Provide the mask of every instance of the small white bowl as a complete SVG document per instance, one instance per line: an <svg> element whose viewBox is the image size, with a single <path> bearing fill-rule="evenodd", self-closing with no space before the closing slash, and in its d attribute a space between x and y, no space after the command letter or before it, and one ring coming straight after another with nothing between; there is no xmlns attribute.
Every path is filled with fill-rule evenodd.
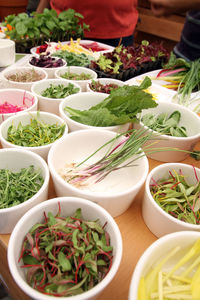
<svg viewBox="0 0 200 300"><path fill-rule="evenodd" d="M180 169L189 185L193 185L197 183L196 176L200 178L200 168L195 168L196 174L195 174L193 166L187 164L179 163L165 163L154 168L149 174L146 180L145 187L145 192L143 201L142 206L142 212L143 218L146 224L153 234L159 237L163 236L163 235L177 231L189 230L200 231L200 225L191 224L177 219L166 212L158 205L151 194L150 189L150 184L152 184L152 180L157 181L160 179L166 178L167 179L169 175L169 171L175 170L178 174Z"/></svg>
<svg viewBox="0 0 200 300"><path fill-rule="evenodd" d="M99 82L99 83L104 85L111 84L115 84L119 86L120 87L126 85L126 83L122 81L117 79L107 78L98 78L93 81L98 82ZM90 88L90 83L88 83L87 86L87 91L90 92L97 92L95 91L94 90Z"/></svg>
<svg viewBox="0 0 200 300"><path fill-rule="evenodd" d="M13 40L5 39L3 38L5 38L5 34L4 33L0 33L0 34L4 35L0 37L0 67L6 67L10 65L14 64L15 60L15 42Z"/></svg>
<svg viewBox="0 0 200 300"><path fill-rule="evenodd" d="M90 69L85 67L74 66L71 66L63 68L61 70L57 70L55 73L55 77L61 79L66 79L61 76L68 72L70 73L81 74L83 73L91 76L91 79L85 80L69 80L76 84L80 85L82 93L83 91L84 93L87 89L87 84L93 82L91 81L97 78L97 73L94 71ZM68 80L70 79L65 78Z"/></svg>
<svg viewBox="0 0 200 300"><path fill-rule="evenodd" d="M0 114L0 124L5 120L10 117L16 114L21 114L19 113L25 112L36 111L37 109L38 104L38 100L36 96L35 96L30 92L25 90L17 89L0 89L0 105L5 103L6 102L9 104L15 105L20 107L24 107L25 108L21 111L14 113L4 113Z"/></svg>
<svg viewBox="0 0 200 300"><path fill-rule="evenodd" d="M49 150L53 144L53 143L42 146L34 147L25 147L13 144L11 142L7 141L7 134L8 128L12 125L16 126L17 127L20 122L24 125L30 124L31 119L35 118L48 124L58 124L60 125L65 124L65 130L63 136L61 137L62 139L64 135L68 133L68 127L62 119L54 114L53 114L46 112L40 112L38 115L38 112L34 112L26 113L26 112L14 116L9 118L2 123L0 127L0 140L3 148L11 148L24 149L35 152L36 153L46 160Z"/></svg>
<svg viewBox="0 0 200 300"><path fill-rule="evenodd" d="M38 192L32 197L26 201L18 205L8 208L0 209L0 234L7 234L11 232L18 221L24 214L26 212L37 204L43 201L47 200L48 196L49 174L48 166L44 160L38 155L32 152L26 150L20 149L0 149L0 163L1 161L0 168L2 169L6 169L10 170L14 172L19 172L23 168L28 168L31 164L37 169L41 169L41 174L44 179L44 183Z"/></svg>
<svg viewBox="0 0 200 300"><path fill-rule="evenodd" d="M82 189L80 189L65 181L58 172L68 164L81 162L94 152L100 147L113 138L116 137L116 133L107 130L99 129L89 129L87 130L82 130L73 132L63 137L62 141L57 141L52 147L49 152L48 159L48 163L57 196L74 196L88 199L104 207L111 215L115 217L125 212L134 200L135 197L144 183L148 173L148 161L145 155L136 161L135 166L120 169L110 173L105 179L88 187L87 186ZM108 150L111 150L111 146L108 145L100 151L96 153L93 157L88 160L87 164L95 162L107 153ZM123 140L124 136L112 144L113 147Z"/></svg>
<svg viewBox="0 0 200 300"><path fill-rule="evenodd" d="M86 93L82 93L69 96L63 101L60 103L59 108L59 113L61 117L62 118L63 118L68 125L69 129L70 132L79 130L88 129L100 128L105 129L116 132L120 132L122 133L128 130L129 126L129 123L119 125L104 127L100 127L92 126L80 123L71 119L69 115L64 109L67 105L68 106L75 109L82 110L87 110L93 106L97 105L99 103L105 99L109 95L104 93L90 92L84 92Z"/></svg>
<svg viewBox="0 0 200 300"><path fill-rule="evenodd" d="M65 60L61 58L57 57L50 56L53 58L55 58L55 60L60 60L60 58L63 62L63 65L58 67L52 67L48 68L44 67L35 66L30 63L31 58L36 56L34 55L32 56L31 56L28 62L28 65L35 68L35 69L40 70L42 69L43 70L47 73L49 79L51 78L55 78L55 73L57 70L61 70L62 68L66 67L67 64Z"/></svg>
<svg viewBox="0 0 200 300"><path fill-rule="evenodd" d="M176 148L182 150L184 150L183 152L179 151L170 151L172 150L163 151L164 149L160 152L156 151L155 153L148 153L148 148L146 151L147 156L158 161L165 162L176 162L184 160L190 153L184 152L185 151L192 151L194 147L200 139L200 119L197 114L196 114L187 108L178 104L161 101L158 101L158 106L154 108L143 110L141 114L141 117L146 114L151 113L157 116L162 113L167 113L168 117L175 111L179 111L181 114L181 118L179 124L180 128L182 126L186 128L187 133L188 137L178 137L163 135L156 132L150 129L146 125L145 127L141 120L139 123L134 123L134 128L138 129L143 128L147 129L147 132L153 132L154 141L150 140L145 144L148 145L155 143L150 147L151 149L158 148Z"/></svg>
<svg viewBox="0 0 200 300"><path fill-rule="evenodd" d="M51 98L45 97L41 95L44 90L50 87L50 85L59 85L61 84L68 87L69 83L73 84L75 88L77 88L80 90L76 93L80 93L82 91L81 90L80 86L75 83L62 79L48 79L43 82L38 82L34 84L33 85L31 89L32 93L36 96L37 96L39 103L38 101L38 106L40 111L43 111L56 114L57 115L59 115L59 104L64 101L64 99L68 98L70 96L68 96L64 98L60 98L54 99L56 98Z"/></svg>
<svg viewBox="0 0 200 300"><path fill-rule="evenodd" d="M44 222L44 210L47 215L50 211L54 216L58 211L58 202L61 206L61 216L69 216L73 215L77 208L81 208L83 220L96 220L98 219L101 225L106 224L106 230L110 237L110 242L113 247L113 260L112 265L109 271L102 281L88 291L75 296L62 297L63 300L91 300L96 298L109 284L117 273L122 257L122 238L118 226L112 217L100 206L85 199L70 197L62 197L51 199L40 204L29 210L19 221L13 231L10 238L8 248L8 262L11 274L19 287L31 298L36 300L56 300L57 297L45 295L35 290L26 282L24 269L20 268L20 263L18 263L22 245L24 238L28 231L34 224Z"/></svg>
<svg viewBox="0 0 200 300"><path fill-rule="evenodd" d="M44 70L40 69L37 69L33 67L14 67L16 68L11 68L5 69L2 73L2 80L4 84L5 88L12 88L21 89L29 91L31 91L31 87L34 82L18 82L11 80L8 79L8 76L18 73L23 74L32 71L33 69L38 73L40 74L42 79L38 80L41 82L42 80L42 82L46 79L48 75L47 74Z"/></svg>
<svg viewBox="0 0 200 300"><path fill-rule="evenodd" d="M196 241L200 239L200 233L191 231L184 231L182 232L177 232L170 234L164 236L156 241L149 247L146 250L140 258L136 266L132 276L129 291L129 295L128 300L138 300L138 288L140 281L141 277L145 276L167 256L169 252L176 248L177 246L181 247L180 251L166 262L161 270L168 272L175 266L176 262L180 261L180 258L184 256L188 251L189 248L193 246ZM183 273L185 268L183 265L182 269ZM197 298L193 300L198 300ZM192 264L191 262L188 263Z"/></svg>

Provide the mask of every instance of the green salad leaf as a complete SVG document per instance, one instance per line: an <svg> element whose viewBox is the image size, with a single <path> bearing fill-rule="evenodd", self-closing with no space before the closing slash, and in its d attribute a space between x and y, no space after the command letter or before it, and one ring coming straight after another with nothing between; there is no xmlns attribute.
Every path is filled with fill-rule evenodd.
<svg viewBox="0 0 200 300"><path fill-rule="evenodd" d="M152 108L157 106L157 103L153 99L152 95L144 91L151 86L151 81L149 77L145 77L144 81L142 82L140 86L130 86L126 85L117 89L113 89L110 95L97 105L93 106L88 110L83 110L83 111L72 108L67 106L63 109L70 114L71 119L84 124L92 126L111 126L123 124L137 121L137 114L141 112L143 108L144 109Z"/></svg>

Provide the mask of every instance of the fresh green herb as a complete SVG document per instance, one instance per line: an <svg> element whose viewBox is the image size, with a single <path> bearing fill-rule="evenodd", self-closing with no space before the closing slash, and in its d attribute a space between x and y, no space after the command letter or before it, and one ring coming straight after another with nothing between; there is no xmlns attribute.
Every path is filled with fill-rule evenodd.
<svg viewBox="0 0 200 300"><path fill-rule="evenodd" d="M137 119L136 115L144 109L155 107L157 106L157 103L152 99L152 95L143 91L151 85L151 81L147 76L140 86L124 86L117 89L113 89L110 95L97 105L93 106L88 110L81 111L67 106L63 109L70 114L70 118L78 122L89 125L94 126L111 126L128 123L129 122L135 122Z"/></svg>
<svg viewBox="0 0 200 300"><path fill-rule="evenodd" d="M94 58L87 55L83 53L79 54L74 54L76 53L69 52L65 50L59 50L53 55L59 57L65 60L66 61L68 66L85 66L89 65L90 61L94 59Z"/></svg>
<svg viewBox="0 0 200 300"><path fill-rule="evenodd" d="M196 150L196 152L194 149L193 153L192 153L189 155L195 159L195 160L199 161L200 159L200 151Z"/></svg>
<svg viewBox="0 0 200 300"><path fill-rule="evenodd" d="M64 98L72 94L78 93L80 89L76 87L71 83L70 83L66 86L62 84L56 85L50 84L50 87L45 89L41 94L44 98L45 97L56 99L59 99Z"/></svg>
<svg viewBox="0 0 200 300"><path fill-rule="evenodd" d="M60 207L58 213L55 217L50 211L48 218L44 212L45 218L44 223L35 224L27 234L24 240L19 261L23 260L24 265L20 266L27 269L27 280L29 284L40 292L46 294L53 296L63 297L77 295L89 290L100 282L108 273L112 265L113 248L110 244L110 238L108 232L105 231L105 225L101 226L98 221L83 220L81 213L81 208L77 209L74 216L62 217Z"/></svg>
<svg viewBox="0 0 200 300"><path fill-rule="evenodd" d="M153 180L150 186L150 190L153 197L156 202L164 211L168 213L172 216L182 221L193 224L200 224L200 182L197 176L195 168L194 167L195 176L197 180L197 183L192 185L188 184L181 170L177 173L176 171L169 171L169 177L161 179L157 181Z"/></svg>
<svg viewBox="0 0 200 300"><path fill-rule="evenodd" d="M50 144L52 143L63 135L65 128L65 124L60 125L55 123L56 124L48 124L42 121L40 121L36 118L34 118L30 120L30 124L24 125L20 122L17 127L13 125L12 125L8 128L7 137L7 141L8 141L13 144L26 147L37 147Z"/></svg>
<svg viewBox="0 0 200 300"><path fill-rule="evenodd" d="M166 113L162 113L156 116L152 113L148 113L143 116L141 120L145 126L149 127L149 128L158 132L161 134L173 136L178 137L187 137L187 135L185 127L179 127L178 125L180 121L181 117L181 115L179 111L174 111L173 113L168 116L168 114Z"/></svg>
<svg viewBox="0 0 200 300"><path fill-rule="evenodd" d="M36 170L32 165L26 168L22 168L19 172L13 172L7 169L0 169L0 209L7 208L17 205L26 201L35 195L39 190L43 184L44 180L41 174L41 170Z"/></svg>
<svg viewBox="0 0 200 300"><path fill-rule="evenodd" d="M62 75L60 76L63 78L71 80L87 80L92 79L92 76L89 74L83 73L83 72L79 74L77 73L67 72Z"/></svg>

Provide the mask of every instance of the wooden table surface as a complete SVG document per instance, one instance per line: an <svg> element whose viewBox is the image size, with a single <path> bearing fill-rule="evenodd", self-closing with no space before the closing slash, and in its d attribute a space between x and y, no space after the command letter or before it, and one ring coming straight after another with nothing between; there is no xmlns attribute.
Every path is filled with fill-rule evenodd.
<svg viewBox="0 0 200 300"><path fill-rule="evenodd" d="M143 187L128 210L120 216L115 218L121 232L123 241L123 254L121 264L116 276L110 284L98 298L98 300L108 300L112 299L119 300L123 300L128 298L129 287L133 271L137 262L145 249L153 243L157 239L150 231L144 223L141 212L141 206L144 188ZM7 261L7 247L10 235L0 235L0 273L2 276L9 289L10 294L14 300L27 300L31 299L23 293L14 282L9 271ZM182 162L193 165L196 167L200 168L200 161L197 161L190 157ZM56 196L52 182L50 182L49 199L56 197ZM159 162L149 159L150 170L160 164ZM200 150L200 142L195 149Z"/></svg>

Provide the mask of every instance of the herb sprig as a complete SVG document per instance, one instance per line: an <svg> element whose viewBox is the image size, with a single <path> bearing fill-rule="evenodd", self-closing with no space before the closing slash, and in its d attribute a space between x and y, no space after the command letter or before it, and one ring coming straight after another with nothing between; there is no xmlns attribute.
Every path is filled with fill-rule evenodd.
<svg viewBox="0 0 200 300"><path fill-rule="evenodd" d="M7 208L17 205L24 202L29 199L38 192L42 185L44 181L43 177L41 175L41 170L36 170L32 165L26 168L22 168L19 172L14 172L8 169L0 169L0 209Z"/></svg>
<svg viewBox="0 0 200 300"><path fill-rule="evenodd" d="M44 97L52 98L55 99L59 99L64 98L72 94L78 93L80 89L76 87L71 83L70 83L66 86L63 84L53 85L55 84L50 84L50 87L42 91L41 95Z"/></svg>

